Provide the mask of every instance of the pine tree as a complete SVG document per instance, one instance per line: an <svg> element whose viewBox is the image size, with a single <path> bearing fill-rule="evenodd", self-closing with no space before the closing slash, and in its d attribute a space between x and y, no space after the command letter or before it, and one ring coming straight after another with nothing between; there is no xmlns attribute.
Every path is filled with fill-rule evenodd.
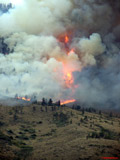
<svg viewBox="0 0 120 160"><path fill-rule="evenodd" d="M46 104L45 97L44 99L43 97L41 105L42 104L44 107Z"/></svg>
<svg viewBox="0 0 120 160"><path fill-rule="evenodd" d="M62 105L60 103L60 99L57 103L57 107L58 106Z"/></svg>
<svg viewBox="0 0 120 160"><path fill-rule="evenodd" d="M50 97L48 104L50 106L54 105L53 104L53 102L51 98Z"/></svg>

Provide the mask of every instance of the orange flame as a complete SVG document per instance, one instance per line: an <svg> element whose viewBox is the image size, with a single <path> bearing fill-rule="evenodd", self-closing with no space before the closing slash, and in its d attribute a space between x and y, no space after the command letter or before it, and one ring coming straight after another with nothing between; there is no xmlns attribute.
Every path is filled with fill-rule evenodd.
<svg viewBox="0 0 120 160"><path fill-rule="evenodd" d="M17 99L20 99L26 101L30 101L32 99L23 97L17 97Z"/></svg>
<svg viewBox="0 0 120 160"><path fill-rule="evenodd" d="M71 45L69 44L71 41L71 37L73 37L69 35L71 34L67 34L68 32L64 34L63 34L58 37L58 41L63 43L65 45L61 45L63 46L63 50L65 51L66 55L62 57L59 58L59 61L62 62L63 66L63 77L62 77L64 81L63 84L63 86L68 88L72 89L72 93L70 94L73 94L76 87L77 88L78 86L74 84L74 79L73 72L77 70L75 66L75 69L73 64L71 64L72 55L74 58L75 50L73 47L72 49L68 47ZM61 105L74 102L77 100L74 99L69 100L61 101ZM70 58L70 62L69 60Z"/></svg>
<svg viewBox="0 0 120 160"><path fill-rule="evenodd" d="M67 35L65 37L65 43L68 43L69 41L69 39Z"/></svg>
<svg viewBox="0 0 120 160"><path fill-rule="evenodd" d="M68 88L71 88L74 82L74 80L73 76L71 72L67 72L66 74L65 72L64 80L65 78L65 83Z"/></svg>
<svg viewBox="0 0 120 160"><path fill-rule="evenodd" d="M66 100L61 102L61 106L62 105L75 102L77 100L74 99L70 99L72 100Z"/></svg>
<svg viewBox="0 0 120 160"><path fill-rule="evenodd" d="M70 50L67 54L68 55L75 52L74 49L74 48Z"/></svg>

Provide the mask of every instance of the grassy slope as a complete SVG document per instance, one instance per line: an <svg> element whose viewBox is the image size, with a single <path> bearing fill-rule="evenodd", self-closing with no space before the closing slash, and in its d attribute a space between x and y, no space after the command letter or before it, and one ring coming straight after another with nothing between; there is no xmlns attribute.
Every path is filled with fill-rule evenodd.
<svg viewBox="0 0 120 160"><path fill-rule="evenodd" d="M33 105L29 105L22 108L22 111L20 107L10 107L0 106L0 160L4 159L7 160L21 160L23 159L30 160L83 160L88 159L95 160L99 159L104 156L108 157L111 156L118 156L120 152L120 119L115 117L110 118L108 115L103 114L101 115L93 113L86 112L82 115L81 111L73 110L67 107L61 108L56 107L56 111L52 111L52 107L47 107L47 113L45 108L35 104L35 108L33 112ZM100 135L102 129L104 133L105 131L105 136L101 136L101 138L96 138L93 133L93 131L96 135ZM61 119L59 115L62 112L66 116ZM58 112L58 116L52 116L57 112ZM86 115L88 119L84 120Z"/></svg>

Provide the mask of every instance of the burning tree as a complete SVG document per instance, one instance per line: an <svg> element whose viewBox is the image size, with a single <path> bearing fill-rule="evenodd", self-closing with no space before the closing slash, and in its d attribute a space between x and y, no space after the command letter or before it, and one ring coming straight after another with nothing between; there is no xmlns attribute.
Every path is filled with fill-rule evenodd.
<svg viewBox="0 0 120 160"><path fill-rule="evenodd" d="M24 97L17 96L19 95L17 93L15 96L15 99L27 101L31 101L30 97L29 99L27 95Z"/></svg>

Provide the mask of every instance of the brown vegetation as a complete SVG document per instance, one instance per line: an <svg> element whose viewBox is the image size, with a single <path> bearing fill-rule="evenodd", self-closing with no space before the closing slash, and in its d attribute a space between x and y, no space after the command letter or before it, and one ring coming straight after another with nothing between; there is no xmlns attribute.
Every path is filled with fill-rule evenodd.
<svg viewBox="0 0 120 160"><path fill-rule="evenodd" d="M81 110L77 110L65 107L60 107L46 106L48 107L33 104L35 105L11 107L0 106L0 160L83 160L87 159L92 160L99 160L103 157L118 157L120 152L120 118L101 113L96 113L85 111Z"/></svg>

